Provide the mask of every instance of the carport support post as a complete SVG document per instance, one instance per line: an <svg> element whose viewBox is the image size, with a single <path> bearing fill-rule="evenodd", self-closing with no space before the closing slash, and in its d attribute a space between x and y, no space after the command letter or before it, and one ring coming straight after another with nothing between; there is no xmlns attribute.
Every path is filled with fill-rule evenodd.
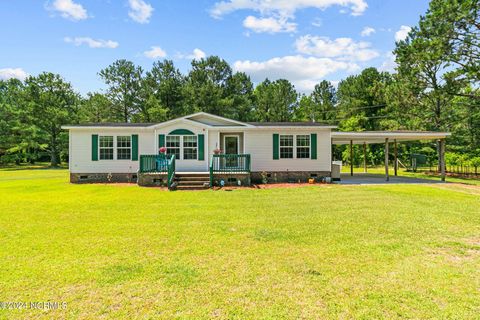
<svg viewBox="0 0 480 320"><path fill-rule="evenodd" d="M366 149L366 142L364 142L363 145L363 159L364 173L367 173L367 166Z"/></svg>
<svg viewBox="0 0 480 320"><path fill-rule="evenodd" d="M394 139L394 175L397 176L398 166L398 154L397 145L397 141L398 140Z"/></svg>
<svg viewBox="0 0 480 320"><path fill-rule="evenodd" d="M387 137L385 140L385 167L386 181L389 181L389 173L388 162L389 156L388 158L389 150L389 140Z"/></svg>
<svg viewBox="0 0 480 320"><path fill-rule="evenodd" d="M441 181L445 181L445 139L440 139L439 141L438 139L439 147L439 164L441 176Z"/></svg>
<svg viewBox="0 0 480 320"><path fill-rule="evenodd" d="M351 176L353 176L353 169L354 171L353 164L353 158L354 160L353 153L353 140L350 140L350 166Z"/></svg>

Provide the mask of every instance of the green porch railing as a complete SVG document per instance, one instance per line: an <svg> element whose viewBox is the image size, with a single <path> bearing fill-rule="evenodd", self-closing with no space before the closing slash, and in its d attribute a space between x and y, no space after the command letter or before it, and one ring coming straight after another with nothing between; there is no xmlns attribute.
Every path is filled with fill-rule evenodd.
<svg viewBox="0 0 480 320"><path fill-rule="evenodd" d="M172 155L169 160L167 170L167 185L170 190L172 187L175 176L175 155Z"/></svg>
<svg viewBox="0 0 480 320"><path fill-rule="evenodd" d="M167 173L167 185L170 190L174 181L175 173L175 155L166 155L160 154L158 155L140 155L140 166L139 173Z"/></svg>
<svg viewBox="0 0 480 320"><path fill-rule="evenodd" d="M249 173L251 170L251 158L250 154L221 154L217 155L213 155L211 159L209 172L210 174L210 186L213 186L213 179L215 174L223 173L227 174L242 173Z"/></svg>

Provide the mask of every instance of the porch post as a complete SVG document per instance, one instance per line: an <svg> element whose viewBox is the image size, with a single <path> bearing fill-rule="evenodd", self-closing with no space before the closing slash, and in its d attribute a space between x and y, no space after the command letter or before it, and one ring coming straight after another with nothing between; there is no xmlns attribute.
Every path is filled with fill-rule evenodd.
<svg viewBox="0 0 480 320"><path fill-rule="evenodd" d="M398 166L398 156L397 141L398 140L394 139L394 175L397 176Z"/></svg>
<svg viewBox="0 0 480 320"><path fill-rule="evenodd" d="M388 158L389 150L389 140L387 137L385 140L385 169L386 181L389 181L389 173L388 162L389 156Z"/></svg>
<svg viewBox="0 0 480 320"><path fill-rule="evenodd" d="M350 140L350 166L351 176L353 176L353 170L354 172L353 163L353 158L354 160L353 153L353 140Z"/></svg>
<svg viewBox="0 0 480 320"><path fill-rule="evenodd" d="M363 159L364 173L367 173L367 166L366 149L366 142L364 142L363 145Z"/></svg>
<svg viewBox="0 0 480 320"><path fill-rule="evenodd" d="M439 164L441 176L441 181L445 181L445 139L440 139L439 141L438 139L439 147Z"/></svg>

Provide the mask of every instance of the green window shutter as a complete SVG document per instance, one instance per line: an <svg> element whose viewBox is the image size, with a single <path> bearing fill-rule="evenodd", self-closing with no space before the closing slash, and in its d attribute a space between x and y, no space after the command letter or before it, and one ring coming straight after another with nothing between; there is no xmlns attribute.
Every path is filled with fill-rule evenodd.
<svg viewBox="0 0 480 320"><path fill-rule="evenodd" d="M98 161L98 135L92 135L92 154L91 152L92 157L92 161Z"/></svg>
<svg viewBox="0 0 480 320"><path fill-rule="evenodd" d="M317 134L312 132L310 141L311 147L311 159L317 159Z"/></svg>
<svg viewBox="0 0 480 320"><path fill-rule="evenodd" d="M198 160L203 161L204 159L204 153L205 143L204 134L199 134L198 137Z"/></svg>
<svg viewBox="0 0 480 320"><path fill-rule="evenodd" d="M273 134L273 160L278 160L279 158L279 134Z"/></svg>
<svg viewBox="0 0 480 320"><path fill-rule="evenodd" d="M131 136L132 144L132 151L131 153L132 157L132 161L138 161L138 136L139 135L135 134Z"/></svg>
<svg viewBox="0 0 480 320"><path fill-rule="evenodd" d="M158 148L160 149L161 147L165 147L165 136L164 134L160 134L159 136L158 134Z"/></svg>

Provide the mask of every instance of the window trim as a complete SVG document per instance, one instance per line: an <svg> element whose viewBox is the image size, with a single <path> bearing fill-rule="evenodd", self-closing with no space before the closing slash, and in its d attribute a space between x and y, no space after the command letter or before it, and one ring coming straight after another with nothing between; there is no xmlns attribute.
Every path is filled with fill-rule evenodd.
<svg viewBox="0 0 480 320"><path fill-rule="evenodd" d="M280 133L279 136L278 150L279 154L279 160L311 160L312 153L311 134L309 133L296 134ZM309 151L309 157L307 158L298 158L297 155L297 148L306 148L306 146L297 146L297 136L308 136L309 138L309 143L308 147ZM292 148L293 152L293 157L291 158L283 158L281 155L281 147L282 149L281 141L281 137L284 136L293 136L293 145L292 147L288 146L284 146L283 148Z"/></svg>
<svg viewBox="0 0 480 320"><path fill-rule="evenodd" d="M198 135L182 135L181 138L181 145L182 155L181 159L186 161L193 160L197 161L198 159ZM187 137L195 137L195 139L196 147L185 147L184 142L184 138ZM195 154L195 158L191 159L186 159L185 156L185 149L194 149L196 150Z"/></svg>
<svg viewBox="0 0 480 320"><path fill-rule="evenodd" d="M179 140L180 145L179 148L175 148L175 149L179 149L179 158L175 160L180 161L178 160L185 161L200 161L198 160L199 152L199 145L198 140L199 142L198 134L192 135L182 135L172 134L174 135L169 134L165 134L165 146L167 149L167 154L170 154L169 151L170 148L167 145L167 141L168 137L179 137L180 142ZM196 157L193 159L185 159L185 155L184 150L185 149L184 144L184 138L187 137L195 137L196 141L196 146L195 148L191 147L186 147L186 149L196 149Z"/></svg>
<svg viewBox="0 0 480 320"><path fill-rule="evenodd" d="M168 137L178 137L179 139L179 147L177 148L172 148L174 149L178 149L179 151L179 158L175 160L182 160L183 156L183 139L181 135L175 135L177 134L169 135L171 134L166 134L165 137L165 147L167 150L167 155L170 155L168 151L169 150L169 146L168 148L167 144Z"/></svg>
<svg viewBox="0 0 480 320"><path fill-rule="evenodd" d="M294 134L279 134L279 159L291 159L295 159L296 158L295 151L296 153L295 143L296 135ZM292 137L292 146L283 146L283 148L287 148L292 149L292 157L290 158L290 157L288 158L282 157L282 151L281 153L282 145L282 136L285 137L285 136Z"/></svg>
<svg viewBox="0 0 480 320"><path fill-rule="evenodd" d="M294 140L295 148L295 158L298 159L311 159L311 135L309 134L299 134L295 135L295 142ZM308 137L308 151L309 149L308 157L304 158L298 158L297 155L297 148L307 148L306 146L302 146L298 147L297 142L297 137L299 136L304 136Z"/></svg>
<svg viewBox="0 0 480 320"><path fill-rule="evenodd" d="M99 133L98 138L98 161L111 161L116 159L116 146L115 148L116 142L116 136L112 135L100 135ZM103 137L112 137L112 148L109 148L101 147L101 138ZM101 149L112 149L112 158L110 159L102 159L101 156Z"/></svg>
<svg viewBox="0 0 480 320"><path fill-rule="evenodd" d="M122 161L127 160L131 161L132 159L132 136L130 135L118 135L114 137L115 143L115 160L118 160ZM118 147L118 138L120 137L128 137L130 142L130 147ZM118 149L128 149L130 150L130 154L129 158L123 159L119 159L118 156Z"/></svg>

